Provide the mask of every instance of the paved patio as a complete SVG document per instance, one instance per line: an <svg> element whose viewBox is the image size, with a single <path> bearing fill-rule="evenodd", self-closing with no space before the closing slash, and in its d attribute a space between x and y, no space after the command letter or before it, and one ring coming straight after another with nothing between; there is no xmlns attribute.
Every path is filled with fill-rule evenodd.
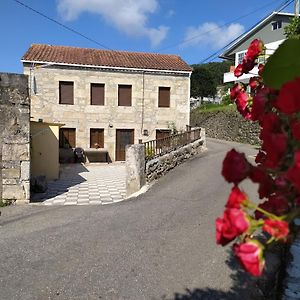
<svg viewBox="0 0 300 300"><path fill-rule="evenodd" d="M126 195L126 172L124 163L114 163L110 164L96 163L87 165L81 164L73 164L61 165L61 172L59 180L48 182L48 188L46 193L34 194L32 196L32 202L41 202L45 205L77 205L100 204L107 204L121 201L125 199Z"/></svg>

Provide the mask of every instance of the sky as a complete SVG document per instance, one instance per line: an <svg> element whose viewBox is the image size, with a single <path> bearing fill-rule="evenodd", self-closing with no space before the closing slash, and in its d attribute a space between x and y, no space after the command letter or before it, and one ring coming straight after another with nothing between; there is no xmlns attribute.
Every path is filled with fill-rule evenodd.
<svg viewBox="0 0 300 300"><path fill-rule="evenodd" d="M22 65L20 60L31 44L38 43L43 44L72 46L90 48L173 54L179 55L189 64L200 63L211 55L219 50L277 8L285 1L281 0L253 0L249 1L233 0L224 1L220 0L0 0L0 23L1 33L0 52L1 56L0 65L0 72L22 73ZM19 1L45 15L44 17L23 6L15 1ZM65 29L62 25L69 27L90 39L90 40ZM293 3L283 11L293 12ZM63 25L52 22L45 17L55 20Z"/></svg>

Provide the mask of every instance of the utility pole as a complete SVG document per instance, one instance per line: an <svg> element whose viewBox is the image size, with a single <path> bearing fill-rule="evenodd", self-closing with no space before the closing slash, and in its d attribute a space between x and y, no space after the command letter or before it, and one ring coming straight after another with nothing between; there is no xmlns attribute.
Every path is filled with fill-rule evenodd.
<svg viewBox="0 0 300 300"><path fill-rule="evenodd" d="M298 17L299 17L299 0L295 0L295 16Z"/></svg>

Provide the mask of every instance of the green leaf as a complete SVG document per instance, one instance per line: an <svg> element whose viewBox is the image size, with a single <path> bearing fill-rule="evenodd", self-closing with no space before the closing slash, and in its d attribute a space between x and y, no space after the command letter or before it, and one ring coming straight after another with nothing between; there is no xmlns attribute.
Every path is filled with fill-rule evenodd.
<svg viewBox="0 0 300 300"><path fill-rule="evenodd" d="M285 82L290 81L300 76L300 61L299 57L300 51L300 40L296 39L288 39L281 44L275 52L268 60L264 68L262 76L264 81L266 85L273 88L280 89Z"/></svg>

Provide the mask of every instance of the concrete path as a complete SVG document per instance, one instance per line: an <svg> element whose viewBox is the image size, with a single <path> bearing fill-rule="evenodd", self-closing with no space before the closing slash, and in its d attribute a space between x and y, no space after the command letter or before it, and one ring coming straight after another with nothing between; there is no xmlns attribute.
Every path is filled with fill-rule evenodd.
<svg viewBox="0 0 300 300"><path fill-rule="evenodd" d="M264 299L252 279L240 270L230 254L230 246L223 248L215 244L215 220L222 212L231 186L224 181L220 174L222 161L226 152L234 146L252 156L256 151L251 146L208 140L209 151L180 165L163 177L144 194L132 199L110 205L60 206L29 205L1 208L0 227L0 266L0 299L19 300L41 300L45 299L64 300L98 299L117 300L161 300L165 299L188 300L196 299L207 300L235 300ZM256 187L245 182L244 187L251 197L256 194Z"/></svg>
<svg viewBox="0 0 300 300"><path fill-rule="evenodd" d="M47 192L42 194L34 194L32 198L34 202L39 201L46 205L77 205L100 204L107 204L122 201L126 196L126 172L124 163L120 163L104 164L96 163L87 165L81 164L69 164L61 165L61 174L59 180L49 182Z"/></svg>

